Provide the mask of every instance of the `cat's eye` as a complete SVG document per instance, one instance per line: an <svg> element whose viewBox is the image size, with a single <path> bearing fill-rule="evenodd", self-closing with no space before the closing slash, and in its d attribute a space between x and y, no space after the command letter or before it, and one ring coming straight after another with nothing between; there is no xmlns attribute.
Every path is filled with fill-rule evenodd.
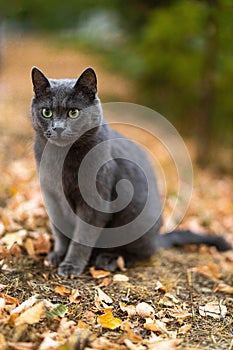
<svg viewBox="0 0 233 350"><path fill-rule="evenodd" d="M79 110L77 109L70 109L68 112L68 116L73 119L77 118L79 114Z"/></svg>
<svg viewBox="0 0 233 350"><path fill-rule="evenodd" d="M47 108L43 108L42 111L42 116L46 118L51 118L53 114L51 110L52 109Z"/></svg>

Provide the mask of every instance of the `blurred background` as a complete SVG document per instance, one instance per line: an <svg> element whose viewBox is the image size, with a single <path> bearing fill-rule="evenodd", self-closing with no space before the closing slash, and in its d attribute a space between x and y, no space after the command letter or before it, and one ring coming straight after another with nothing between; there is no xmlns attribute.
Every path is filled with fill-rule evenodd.
<svg viewBox="0 0 233 350"><path fill-rule="evenodd" d="M232 209L233 135L233 44L233 11L232 0L130 0L126 1L114 0L67 0L66 2L54 0L0 0L0 164L1 168L0 185L0 206L7 207L12 200L11 208L15 208L19 202L27 201L34 192L38 191L38 183L33 183L36 176L35 166L33 158L33 133L30 121L30 102L32 95L32 88L30 76L31 66L37 66L50 78L78 77L87 66L94 67L98 76L99 96L103 102L123 101L137 103L154 109L171 121L184 139L191 154L197 183L189 212L188 227L194 230L204 226L216 232L231 231L233 227ZM145 134L139 130L120 128L120 130L148 146L160 161L169 180L167 206L171 209L176 199L174 188L177 184L176 168L170 164L169 156ZM222 227L217 222L221 216Z"/></svg>
<svg viewBox="0 0 233 350"><path fill-rule="evenodd" d="M99 72L102 101L125 100L138 103L155 109L171 121L181 134L195 141L197 162L202 166L213 164L219 169L228 171L232 169L233 97L232 99L233 83L233 9L231 0L182 0L130 0L126 1L114 0L70 0L65 3L54 0L14 0L4 1L0 0L0 28L1 38L0 67L2 72L8 68L8 60L16 57L18 68L17 75L24 72L23 66L27 68L28 54L32 55L29 60L31 65L38 65L50 75L61 77L68 75L78 75L85 65L102 66ZM110 80L107 73L113 73L116 79ZM7 41L12 41L14 36L13 47L9 48ZM44 50L41 40L45 43L48 51ZM11 57L6 50L11 50ZM101 78L103 69L106 73ZM19 89L23 92L24 86ZM73 57L78 53L78 57Z"/></svg>

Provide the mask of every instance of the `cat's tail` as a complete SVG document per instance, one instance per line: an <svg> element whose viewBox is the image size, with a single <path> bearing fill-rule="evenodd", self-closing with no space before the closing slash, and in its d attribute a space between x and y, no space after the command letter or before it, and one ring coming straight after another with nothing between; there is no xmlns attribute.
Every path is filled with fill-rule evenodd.
<svg viewBox="0 0 233 350"><path fill-rule="evenodd" d="M214 246L220 251L225 251L233 249L233 247L230 243L226 241L224 237L210 234L203 234L195 233L191 231L187 230L176 230L171 232L159 235L158 239L159 241L159 246L166 249L175 246L182 246L186 244L195 244L199 245L204 244L210 246Z"/></svg>

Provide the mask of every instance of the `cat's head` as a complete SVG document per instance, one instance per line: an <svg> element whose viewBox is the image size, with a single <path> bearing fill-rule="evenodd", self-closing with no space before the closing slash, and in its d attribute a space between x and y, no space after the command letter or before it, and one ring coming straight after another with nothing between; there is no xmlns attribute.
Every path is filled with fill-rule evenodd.
<svg viewBox="0 0 233 350"><path fill-rule="evenodd" d="M92 68L88 68L82 73L78 79L48 79L37 67L32 67L32 80L34 91L34 98L32 99L31 112L33 127L38 134L46 138L49 142L62 147L73 143L83 134L87 131L100 125L102 121L102 111L100 102L97 95L97 80L95 72Z"/></svg>

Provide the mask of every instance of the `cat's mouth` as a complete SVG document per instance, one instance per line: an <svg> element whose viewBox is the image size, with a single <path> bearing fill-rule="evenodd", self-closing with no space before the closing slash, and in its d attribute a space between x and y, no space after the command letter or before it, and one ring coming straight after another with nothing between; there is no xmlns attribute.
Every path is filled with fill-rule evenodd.
<svg viewBox="0 0 233 350"><path fill-rule="evenodd" d="M59 147L65 147L69 145L71 145L77 140L73 137L57 135L53 135L46 133L45 135L48 141L49 142Z"/></svg>

